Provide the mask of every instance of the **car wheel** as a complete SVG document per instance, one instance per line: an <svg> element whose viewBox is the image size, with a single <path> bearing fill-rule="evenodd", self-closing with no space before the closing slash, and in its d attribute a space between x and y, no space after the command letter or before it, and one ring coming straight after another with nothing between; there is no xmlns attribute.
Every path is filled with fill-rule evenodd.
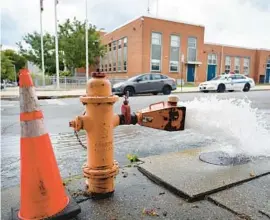
<svg viewBox="0 0 270 220"><path fill-rule="evenodd" d="M164 86L162 91L164 95L168 95L171 94L171 87L167 85L168 86Z"/></svg>
<svg viewBox="0 0 270 220"><path fill-rule="evenodd" d="M133 87L126 87L124 90L124 94L128 94L126 93L129 92L129 96L134 96L135 95L135 91Z"/></svg>
<svg viewBox="0 0 270 220"><path fill-rule="evenodd" d="M226 92L225 91L226 88L224 84L220 84L217 89L217 92L220 93Z"/></svg>
<svg viewBox="0 0 270 220"><path fill-rule="evenodd" d="M158 94L158 92L154 92L151 94L156 95Z"/></svg>
<svg viewBox="0 0 270 220"><path fill-rule="evenodd" d="M234 90L227 90L230 92L234 92Z"/></svg>
<svg viewBox="0 0 270 220"><path fill-rule="evenodd" d="M250 84L248 83L246 83L243 89L244 92L248 92L250 89Z"/></svg>

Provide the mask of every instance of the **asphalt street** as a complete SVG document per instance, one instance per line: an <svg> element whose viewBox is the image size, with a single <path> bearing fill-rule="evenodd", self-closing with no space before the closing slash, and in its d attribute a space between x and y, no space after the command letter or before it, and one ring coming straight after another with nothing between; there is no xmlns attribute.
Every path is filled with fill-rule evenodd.
<svg viewBox="0 0 270 220"><path fill-rule="evenodd" d="M189 127L185 131L178 133L173 133L146 128L138 126L121 126L115 129L115 158L123 165L127 163L126 154L131 153L137 154L140 157L177 151L182 149L206 146L214 144L225 144L226 140L223 142L217 138L218 133L213 135L207 135L199 130L195 130ZM81 165L86 161L86 153L84 149L80 147L74 135L72 130L68 125L69 121L82 113L84 109L78 98L71 98L69 99L60 99L40 100L39 102L44 113L46 127L51 137L60 170L63 177L77 174L81 172ZM19 112L19 101L1 101L1 147L2 155L1 160L2 166L1 170L2 180L2 187L9 187L18 184L19 178L19 166L20 150L19 145L20 133ZM265 128L270 131L270 91L257 91L247 93L239 92L218 94L188 93L178 94L181 106L191 101L189 105L194 106L200 111L200 104L194 104L194 99L204 99L206 109L209 104L209 110L201 109L202 112L211 111L211 105L219 105L209 101L208 105L205 101L212 98L217 97L217 100L224 100L233 99L250 101L251 105L250 109L235 109L240 116L239 111L243 111L248 122L249 113L252 109L257 108L259 114L264 113ZM130 104L132 111L136 111L156 102L166 101L168 97L163 95L153 96L145 96L130 97ZM233 109L235 105L230 107L230 102L222 104L225 111L229 111L226 117L234 117ZM120 113L123 97L114 106L115 113ZM83 132L80 133L82 141L85 142L85 137ZM232 120L233 126L239 126L238 122ZM252 122L256 124L256 117ZM211 122L211 113L208 118ZM187 113L190 111L187 106ZM217 118L213 116L213 120Z"/></svg>

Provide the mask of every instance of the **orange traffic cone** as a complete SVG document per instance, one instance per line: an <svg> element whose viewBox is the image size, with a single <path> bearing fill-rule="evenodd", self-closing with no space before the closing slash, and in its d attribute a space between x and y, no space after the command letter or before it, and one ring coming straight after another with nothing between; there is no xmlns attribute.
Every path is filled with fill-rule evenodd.
<svg viewBox="0 0 270 220"><path fill-rule="evenodd" d="M80 208L74 201L70 202L70 198L65 191L55 157L53 151L49 135L46 131L43 120L43 114L38 104L38 100L33 85L32 79L27 69L20 70L20 79L19 83L20 89L20 103L21 139L20 143L21 161L21 194L20 209L16 217L13 212L13 218L26 219L42 219L56 217L52 219L57 219L57 216L64 220L63 215L69 218L75 216L80 212ZM68 207L72 204L72 208Z"/></svg>

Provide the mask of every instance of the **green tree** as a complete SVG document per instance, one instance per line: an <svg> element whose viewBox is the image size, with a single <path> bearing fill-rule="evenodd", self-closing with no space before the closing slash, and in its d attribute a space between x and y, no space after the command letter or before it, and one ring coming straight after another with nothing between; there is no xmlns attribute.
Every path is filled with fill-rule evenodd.
<svg viewBox="0 0 270 220"><path fill-rule="evenodd" d="M6 49L8 50L3 51L6 57L8 57L9 61L10 59L13 65L14 63L15 67L16 73L18 73L20 69L24 68L26 64L27 61L25 57L19 54L15 51L10 49Z"/></svg>
<svg viewBox="0 0 270 220"><path fill-rule="evenodd" d="M59 25L59 47L62 52L63 50L64 60L66 65L69 70L73 73L75 68L78 68L86 65L85 42L85 23L81 22L74 18L72 22L68 18L64 23ZM104 50L104 46L101 45L100 35L96 30L96 26L89 25L88 34L88 51L89 65L94 65L97 57L103 56Z"/></svg>
<svg viewBox="0 0 270 220"><path fill-rule="evenodd" d="M80 67L85 66L85 23L81 22L74 18L71 22L68 18L63 24L59 24L58 43L59 41L59 67L60 71L64 71L64 64L73 75L75 69ZM23 41L18 43L20 53L26 57L30 61L37 65L41 68L41 49L40 34L36 32L30 33L23 37ZM45 72L53 75L56 71L55 58L55 37L47 33L43 36L44 48L44 54ZM88 31L88 45L89 51L88 55L89 59L89 65L95 64L95 59L100 56L103 56L104 48L101 44L101 42L99 34L96 30L95 26L90 25Z"/></svg>
<svg viewBox="0 0 270 220"><path fill-rule="evenodd" d="M41 53L41 37L39 33L35 32L31 33L29 33L23 37L23 41L16 44L20 47L19 48L20 53L24 56L30 61L37 65L41 70L42 68ZM55 55L55 43L54 36L50 35L49 33L45 33L43 37L43 41L44 59L45 72L49 74L50 75L55 74L56 70ZM63 58L59 52L59 69L62 70L64 69Z"/></svg>
<svg viewBox="0 0 270 220"><path fill-rule="evenodd" d="M9 57L5 55L4 51L1 51L1 80L7 79L13 81L15 81L15 75L14 66L12 62L9 58Z"/></svg>

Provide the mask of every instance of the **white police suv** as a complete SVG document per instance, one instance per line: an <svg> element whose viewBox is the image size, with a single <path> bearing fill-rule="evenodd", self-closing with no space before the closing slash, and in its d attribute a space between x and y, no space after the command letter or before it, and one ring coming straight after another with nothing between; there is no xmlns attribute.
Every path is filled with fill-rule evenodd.
<svg viewBox="0 0 270 220"><path fill-rule="evenodd" d="M206 93L207 92L212 91L223 92L227 91L232 92L235 90L240 90L246 92L248 92L251 88L255 86L255 83L253 79L248 77L241 74L225 74L216 77L209 81L204 82L200 84L199 85L199 90Z"/></svg>

